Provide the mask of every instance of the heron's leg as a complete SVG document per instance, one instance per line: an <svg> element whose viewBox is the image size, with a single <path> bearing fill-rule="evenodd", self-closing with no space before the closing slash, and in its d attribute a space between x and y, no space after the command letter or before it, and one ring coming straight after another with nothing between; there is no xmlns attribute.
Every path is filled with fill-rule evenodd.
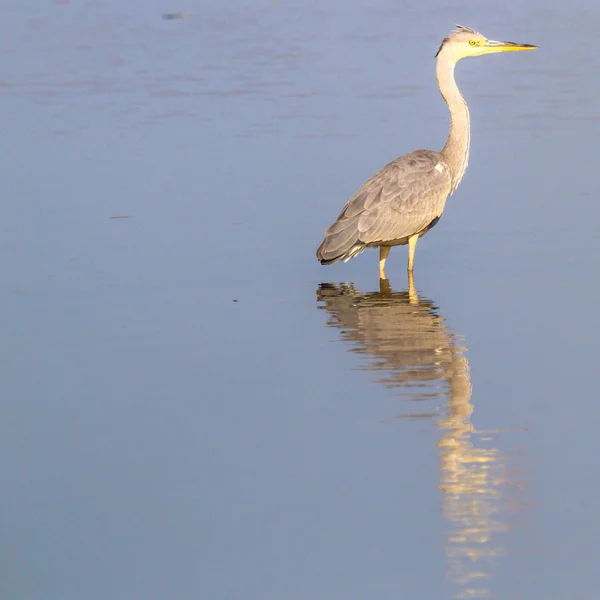
<svg viewBox="0 0 600 600"><path fill-rule="evenodd" d="M390 252L391 248L390 246L380 246L380 250L379 271L380 279L386 279L385 270L385 263L387 259Z"/></svg>
<svg viewBox="0 0 600 600"><path fill-rule="evenodd" d="M413 270L414 260L414 256L416 244L418 240L418 235L414 235L408 238L408 265L407 270L411 273Z"/></svg>

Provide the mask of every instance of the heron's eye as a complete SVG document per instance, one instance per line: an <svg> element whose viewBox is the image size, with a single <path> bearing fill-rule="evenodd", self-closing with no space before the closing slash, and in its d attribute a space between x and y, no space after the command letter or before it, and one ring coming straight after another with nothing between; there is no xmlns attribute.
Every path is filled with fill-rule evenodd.
<svg viewBox="0 0 600 600"><path fill-rule="evenodd" d="M475 46L477 42L474 40L470 40L469 43L471 46Z"/></svg>

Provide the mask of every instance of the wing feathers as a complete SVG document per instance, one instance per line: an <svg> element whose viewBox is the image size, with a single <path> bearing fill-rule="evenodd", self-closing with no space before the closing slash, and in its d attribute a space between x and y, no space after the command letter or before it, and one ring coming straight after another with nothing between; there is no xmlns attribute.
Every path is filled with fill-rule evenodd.
<svg viewBox="0 0 600 600"><path fill-rule="evenodd" d="M338 218L328 229L317 254L320 260L330 262L351 257L367 245L402 240L421 231L442 213L447 198L451 191L452 183L448 167L439 153L427 151L417 151L402 157L390 163L366 182L348 202L339 214Z"/></svg>

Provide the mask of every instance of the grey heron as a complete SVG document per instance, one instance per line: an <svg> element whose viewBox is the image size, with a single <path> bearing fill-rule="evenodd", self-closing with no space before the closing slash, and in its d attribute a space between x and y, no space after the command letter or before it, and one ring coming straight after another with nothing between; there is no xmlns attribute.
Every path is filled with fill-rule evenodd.
<svg viewBox="0 0 600 600"><path fill-rule="evenodd" d="M537 49L535 45L490 40L471 28L457 25L455 30L443 40L437 53L436 75L440 92L450 111L450 129L445 146L441 151L418 150L395 159L370 178L348 201L333 224L326 230L325 237L316 254L322 265L351 259L368 247L380 247L379 270L380 278L385 279L385 263L392 246L408 244L408 272L413 272L415 246L418 239L430 230L440 219L448 197L456 190L467 168L470 142L470 123L468 107L456 84L454 73L456 63L463 58L499 52Z"/></svg>

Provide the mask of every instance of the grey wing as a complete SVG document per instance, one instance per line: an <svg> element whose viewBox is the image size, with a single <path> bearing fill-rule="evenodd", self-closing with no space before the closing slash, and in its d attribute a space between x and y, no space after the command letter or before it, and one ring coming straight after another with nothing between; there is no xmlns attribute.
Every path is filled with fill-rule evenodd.
<svg viewBox="0 0 600 600"><path fill-rule="evenodd" d="M380 176L366 184L348 204L345 213L344 218L358 218L357 223L360 242L366 244L401 240L422 231L435 219L440 217L451 189L451 179L446 165L439 156L432 152L416 152L399 159L380 172Z"/></svg>
<svg viewBox="0 0 600 600"><path fill-rule="evenodd" d="M438 153L421 150L404 156L390 163L367 181L347 203L335 222L328 229L317 255L323 262L350 258L366 246L381 243L405 243L406 238L422 231L441 215L447 198L451 191L452 182L447 164Z"/></svg>

